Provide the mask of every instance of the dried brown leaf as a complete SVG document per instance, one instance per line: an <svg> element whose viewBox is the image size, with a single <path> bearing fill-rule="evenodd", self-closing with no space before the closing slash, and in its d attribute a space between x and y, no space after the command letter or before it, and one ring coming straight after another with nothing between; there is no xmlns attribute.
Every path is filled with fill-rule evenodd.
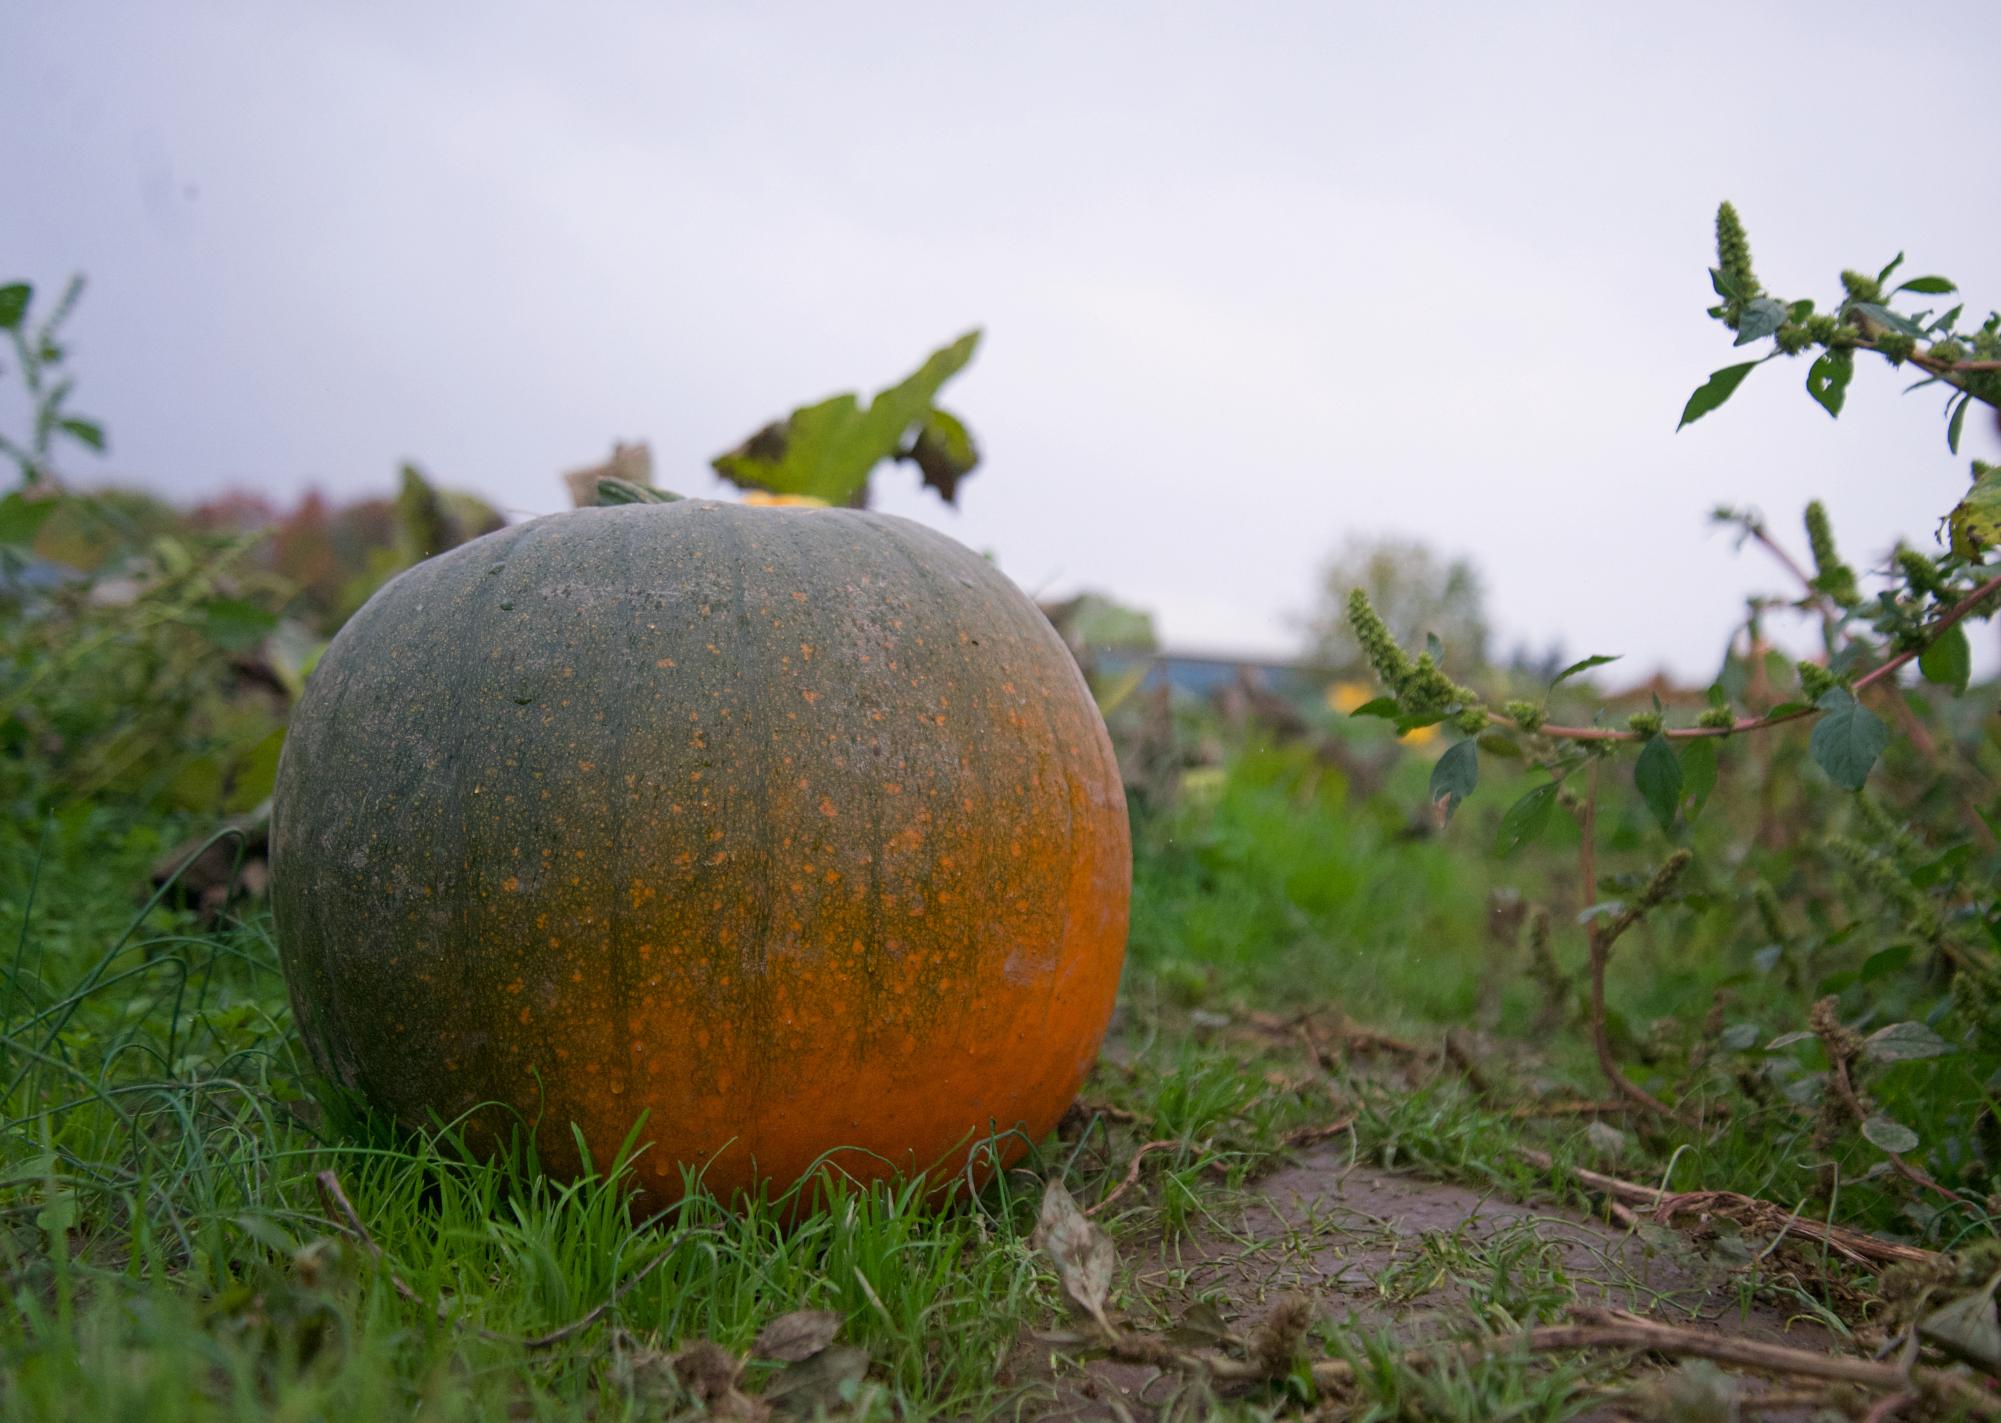
<svg viewBox="0 0 2001 1423"><path fill-rule="evenodd" d="M852 1403L869 1368L870 1356L866 1350L851 1346L830 1346L801 1361L789 1364L766 1386L761 1398L773 1408L784 1413L810 1417L817 1413L832 1413Z"/></svg>
<svg viewBox="0 0 2001 1423"><path fill-rule="evenodd" d="M1032 1244L1050 1257L1066 1295L1109 1335L1117 1333L1106 1312L1117 1255L1108 1235L1085 1217L1061 1180L1051 1178L1047 1183Z"/></svg>
<svg viewBox="0 0 2001 1423"><path fill-rule="evenodd" d="M703 1338L685 1345L672 1356L672 1370L676 1381L694 1398L714 1412L716 1405L732 1392L741 1372L742 1364L738 1356Z"/></svg>
<svg viewBox="0 0 2001 1423"><path fill-rule="evenodd" d="M767 1323L755 1340L752 1350L754 1357L788 1363L800 1362L824 1350L832 1343L842 1324L842 1316L834 1311L820 1310L797 1310L777 1317Z"/></svg>

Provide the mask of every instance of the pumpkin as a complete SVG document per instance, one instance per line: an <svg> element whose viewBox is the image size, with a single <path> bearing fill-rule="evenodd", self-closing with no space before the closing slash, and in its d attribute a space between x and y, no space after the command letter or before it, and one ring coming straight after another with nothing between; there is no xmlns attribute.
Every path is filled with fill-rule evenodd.
<svg viewBox="0 0 2001 1423"><path fill-rule="evenodd" d="M543 1169L564 1177L608 1164L630 1137L637 1185L672 1200L693 1171L720 1195L795 1181L827 1165L859 1178L1001 1167L1054 1126L1094 1058L1112 1010L1127 930L1131 847L1120 778L1102 721L1072 658L1037 608L985 560L925 526L879 513L686 501L573 510L495 532L410 569L379 591L331 642L295 713L275 788L271 853L277 938L301 1035L325 1074L407 1125L457 1122L480 1150L530 1131Z"/></svg>

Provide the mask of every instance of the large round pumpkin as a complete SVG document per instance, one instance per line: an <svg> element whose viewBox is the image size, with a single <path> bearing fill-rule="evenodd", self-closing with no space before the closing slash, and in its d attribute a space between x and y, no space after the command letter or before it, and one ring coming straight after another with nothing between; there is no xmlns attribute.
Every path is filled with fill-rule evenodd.
<svg viewBox="0 0 2001 1423"><path fill-rule="evenodd" d="M601 1169L640 1122L639 1184L672 1198L692 1167L718 1192L797 1179L823 1161L860 1178L917 1170L953 1172L996 1136L1003 1161L1054 1126L1096 1053L1112 1009L1127 927L1131 849L1120 781L1101 719L1067 651L1035 607L991 565L942 535L895 516L687 500L560 513L489 535L403 573L334 638L296 711L279 774L272 830L278 940L301 1033L322 1070L407 1124L463 1119L486 1147L515 1123L532 1132L544 1168L567 1175L581 1167L573 1123Z"/></svg>

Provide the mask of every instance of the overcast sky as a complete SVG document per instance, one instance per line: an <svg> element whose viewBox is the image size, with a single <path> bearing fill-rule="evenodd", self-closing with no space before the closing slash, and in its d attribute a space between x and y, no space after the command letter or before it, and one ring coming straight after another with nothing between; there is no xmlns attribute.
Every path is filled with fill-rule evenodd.
<svg viewBox="0 0 2001 1423"><path fill-rule="evenodd" d="M990 551L1031 592L1098 586L1153 610L1174 645L1289 649L1321 558L1348 533L1412 533L1480 563L1502 638L1709 673L1746 592L1780 580L1704 522L1716 502L1755 503L1791 532L1806 499L1824 497L1856 560L1930 531L1968 477L1944 444L1940 398L1875 365L1860 370L1838 426L1803 395L1804 362L1761 368L1726 409L1676 436L1686 394L1735 355L1704 314L1714 203L1738 202L1767 286L1828 302L1841 266L1877 266L1907 247L1911 272L1954 276L1981 314L2001 300L2001 197L1985 139L2001 5L1174 5L210 4L15 4L0 68L0 279L92 279L74 330L80 406L109 425L112 457L72 469L193 497L227 487L385 493L404 458L524 515L563 506L557 471L603 456L614 438L650 440L662 485L716 493L707 458L797 402L900 377L934 346L976 324L988 332L976 363L945 392L987 453L955 513L919 491L907 466L878 475L879 503ZM1961 453L1996 457L1994 427L1980 423Z"/></svg>

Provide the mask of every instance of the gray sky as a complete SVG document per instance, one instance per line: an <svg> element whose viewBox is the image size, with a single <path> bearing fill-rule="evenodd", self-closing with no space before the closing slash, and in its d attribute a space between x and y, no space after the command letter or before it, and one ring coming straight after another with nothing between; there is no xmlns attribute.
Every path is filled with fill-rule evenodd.
<svg viewBox="0 0 2001 1423"><path fill-rule="evenodd" d="M1940 398L1875 365L1860 370L1838 426L1803 395L1804 362L1760 369L1726 409L1675 436L1687 392L1734 356L1704 308L1714 202L1739 203L1767 286L1828 302L1841 266L1878 266L1904 246L1911 272L1954 276L1980 314L2001 300L2001 197L1978 143L2001 20L1999 5L1006 5L16 4L0 58L0 278L92 278L75 331L81 407L109 424L113 458L73 468L195 496L231 484L276 493L386 491L402 458L527 514L562 506L557 470L601 457L614 437L651 441L661 484L713 493L707 458L798 401L898 378L935 345L978 323L987 341L944 400L967 417L988 457L953 513L888 469L877 502L989 550L1032 592L1095 585L1154 610L1172 643L1287 649L1322 556L1349 532L1404 531L1479 560L1504 645L1518 639L1707 674L1747 590L1780 582L1704 521L1717 501L1757 504L1790 531L1808 497L1826 498L1855 560L1930 531L1967 479L1944 445ZM1983 422L1961 452L1994 458L1998 440Z"/></svg>

